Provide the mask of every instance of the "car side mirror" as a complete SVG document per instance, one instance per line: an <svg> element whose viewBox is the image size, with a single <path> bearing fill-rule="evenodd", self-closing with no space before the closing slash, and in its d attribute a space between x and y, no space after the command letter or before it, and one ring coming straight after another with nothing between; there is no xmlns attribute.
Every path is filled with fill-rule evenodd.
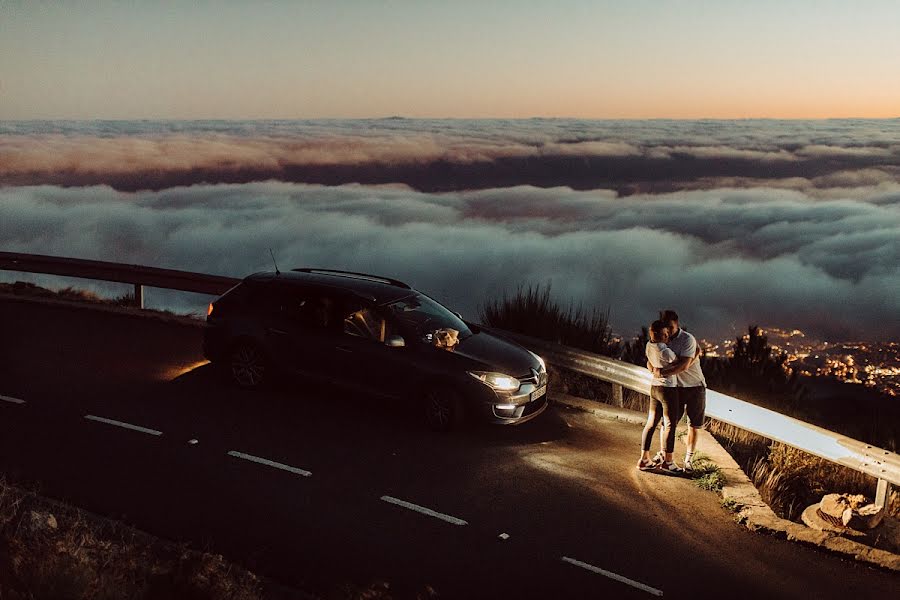
<svg viewBox="0 0 900 600"><path fill-rule="evenodd" d="M385 340L385 345L389 347L405 347L405 341L403 337L398 335L389 335Z"/></svg>

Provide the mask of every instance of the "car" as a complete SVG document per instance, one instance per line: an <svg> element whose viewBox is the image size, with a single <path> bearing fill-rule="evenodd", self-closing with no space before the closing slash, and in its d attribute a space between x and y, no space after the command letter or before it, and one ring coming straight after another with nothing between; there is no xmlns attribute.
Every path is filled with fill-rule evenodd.
<svg viewBox="0 0 900 600"><path fill-rule="evenodd" d="M468 416L497 424L519 424L535 418L547 408L547 368L541 357L493 330L465 320L430 297L398 280L355 272L300 267L288 272L253 273L209 305L203 344L204 356L225 372L238 387L253 389L267 385L275 375L290 374L345 387L351 393L411 400L431 428L442 431L460 425Z"/></svg>

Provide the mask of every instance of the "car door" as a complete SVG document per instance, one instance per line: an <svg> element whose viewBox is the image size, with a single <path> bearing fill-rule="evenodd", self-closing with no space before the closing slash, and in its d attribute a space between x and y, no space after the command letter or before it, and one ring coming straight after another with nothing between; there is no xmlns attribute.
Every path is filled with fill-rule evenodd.
<svg viewBox="0 0 900 600"><path fill-rule="evenodd" d="M324 378L323 370L327 365L327 354L322 350L332 347L334 342L334 330L337 325L334 320L332 300L324 293L314 288L285 284L275 284L270 295L268 312L270 316L266 325L266 334L276 362L289 371L313 378Z"/></svg>
<svg viewBox="0 0 900 600"><path fill-rule="evenodd" d="M386 342L396 331L384 312L376 305L357 298L346 298L336 304L341 327L340 334L335 341L330 369L333 377L337 382L357 389L362 392L388 396L400 396L409 373L408 362L408 348L387 346Z"/></svg>

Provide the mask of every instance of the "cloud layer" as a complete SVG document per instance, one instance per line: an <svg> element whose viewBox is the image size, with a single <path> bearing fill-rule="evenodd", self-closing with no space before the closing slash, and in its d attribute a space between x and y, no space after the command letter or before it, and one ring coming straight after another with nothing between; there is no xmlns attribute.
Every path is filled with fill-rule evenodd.
<svg viewBox="0 0 900 600"><path fill-rule="evenodd" d="M403 184L420 191L434 192L485 189L526 185L541 187L565 186L580 190L613 189L622 195L733 186L799 189L817 197L860 186L877 187L900 181L900 120L768 121L726 121L436 120L385 119L328 121L0 122L0 184L81 186L104 184L123 191L156 190L202 183L242 183L270 180L335 185L347 183Z"/></svg>
<svg viewBox="0 0 900 600"><path fill-rule="evenodd" d="M662 307L677 307L688 327L706 337L723 337L754 323L800 328L829 339L899 339L900 327L900 184L886 179L875 184L869 181L824 198L802 187L693 190L624 196L608 190L580 191L566 187L544 188L525 186L429 194L402 186L325 186L277 182L230 185L198 185L126 194L104 186L76 188L45 186L0 188L0 238L3 250L93 258L239 276L271 268L267 248L273 248L282 267L313 266L371 272L402 278L473 318L484 299L515 290L521 284L552 282L554 293L560 300L610 308L613 325L622 334L633 334Z"/></svg>

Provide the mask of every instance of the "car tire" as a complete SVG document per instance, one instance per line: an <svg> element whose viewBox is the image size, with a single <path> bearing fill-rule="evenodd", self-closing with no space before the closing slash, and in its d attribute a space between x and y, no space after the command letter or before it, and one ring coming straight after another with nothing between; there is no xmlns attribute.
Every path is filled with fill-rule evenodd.
<svg viewBox="0 0 900 600"><path fill-rule="evenodd" d="M228 372L233 383L239 388L251 390L259 389L268 383L271 378L271 371L270 362L264 351L256 343L246 341L237 343L230 351L228 357Z"/></svg>
<svg viewBox="0 0 900 600"><path fill-rule="evenodd" d="M450 390L439 388L432 388L424 393L424 415L425 421L429 428L435 431L449 431L460 426L464 420L464 407L462 399L457 393Z"/></svg>

